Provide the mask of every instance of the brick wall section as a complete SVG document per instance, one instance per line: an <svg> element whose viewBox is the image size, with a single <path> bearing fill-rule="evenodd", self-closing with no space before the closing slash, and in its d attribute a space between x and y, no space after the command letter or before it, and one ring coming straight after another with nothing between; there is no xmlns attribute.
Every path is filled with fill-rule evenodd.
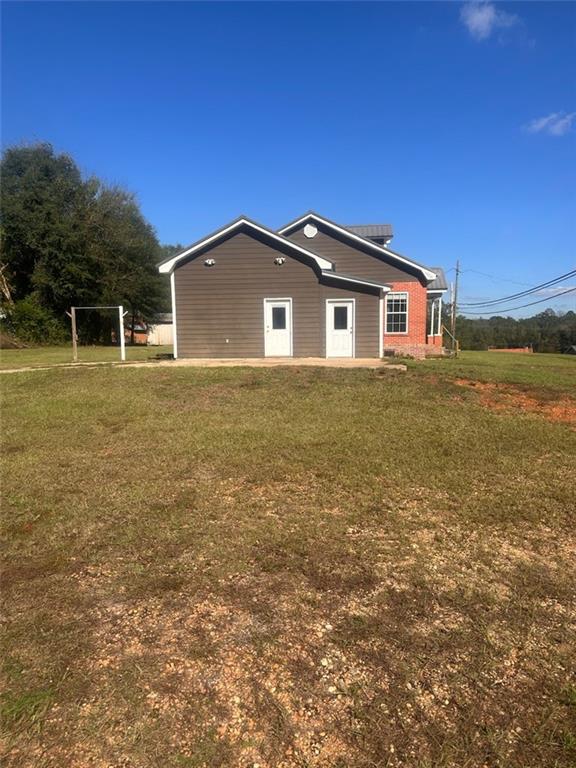
<svg viewBox="0 0 576 768"><path fill-rule="evenodd" d="M418 282L392 282L390 292L403 291L408 293L408 334L388 334L384 330L384 351L393 351L397 354L422 359L433 349L437 353L442 348L443 342L442 336L428 336L427 305L427 288Z"/></svg>
<svg viewBox="0 0 576 768"><path fill-rule="evenodd" d="M408 334L387 334L385 330L384 341L385 346L390 345L397 346L426 344L427 338L426 317L427 319L427 294L426 287L417 282L414 281L410 282L397 282L391 283L391 292L406 292L408 295Z"/></svg>
<svg viewBox="0 0 576 768"><path fill-rule="evenodd" d="M402 357L408 357L416 359L425 359L428 353L432 348L427 345L413 345L405 344L407 345L389 346L385 347L385 351L392 352L396 355Z"/></svg>

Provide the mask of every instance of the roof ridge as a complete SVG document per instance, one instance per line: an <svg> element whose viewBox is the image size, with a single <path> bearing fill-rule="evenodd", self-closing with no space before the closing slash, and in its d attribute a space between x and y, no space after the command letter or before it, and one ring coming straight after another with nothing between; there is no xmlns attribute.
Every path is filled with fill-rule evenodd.
<svg viewBox="0 0 576 768"><path fill-rule="evenodd" d="M387 255L395 257L412 267L420 270L428 281L432 281L436 277L430 268L396 251L394 251L386 246L382 246L366 237L351 231L344 226L313 211L311 211L301 216L282 227L277 231L281 234L295 225L300 223L310 216L314 217L318 220L348 234L350 236L358 239L369 246L382 252Z"/></svg>
<svg viewBox="0 0 576 768"><path fill-rule="evenodd" d="M171 256L157 264L159 271L163 273L171 272L179 261L188 255L237 226L243 223L247 224L257 230L271 237L279 240L286 246L300 252L314 260L320 269L331 268L333 269L334 265L329 259L313 251L290 240L280 233L252 219L245 215L241 215L209 234L188 246L178 253ZM328 266L324 268L323 263Z"/></svg>

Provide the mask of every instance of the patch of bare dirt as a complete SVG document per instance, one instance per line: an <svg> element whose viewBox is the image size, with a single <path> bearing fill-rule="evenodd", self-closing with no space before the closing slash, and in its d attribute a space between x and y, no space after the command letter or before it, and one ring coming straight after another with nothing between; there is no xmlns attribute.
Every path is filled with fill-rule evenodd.
<svg viewBox="0 0 576 768"><path fill-rule="evenodd" d="M241 768L354 768L434 765L456 768L464 764L464 754L456 745L464 738L470 750L466 765L476 768L486 765L537 766L552 747L531 742L536 731L565 733L566 721L556 700L572 651L567 639L575 628L572 610L573 584L563 575L574 554L548 529L527 530L524 539L510 543L504 538L454 526L449 520L428 514L417 503L405 506L404 517L411 534L405 545L378 526L350 527L345 534L357 552L376 541L378 584L344 594L334 588L317 589L314 579L284 571L273 574L254 569L221 578L210 592L198 593L183 584L176 589L134 600L121 588L113 595L114 569L86 567L72 577L82 593L97 599L92 612L91 651L76 670L90 683L82 697L52 706L37 744L25 751L31 765L120 768L237 766ZM8 765L23 765L22 754L12 751ZM558 766L563 766L561 745L553 747Z"/></svg>
<svg viewBox="0 0 576 768"><path fill-rule="evenodd" d="M479 394L482 405L492 410L521 410L540 415L551 421L560 422L576 425L576 400L568 397L563 397L553 401L545 401L540 399L512 386L490 382L483 382L466 379L455 379L454 383L459 386L472 389Z"/></svg>

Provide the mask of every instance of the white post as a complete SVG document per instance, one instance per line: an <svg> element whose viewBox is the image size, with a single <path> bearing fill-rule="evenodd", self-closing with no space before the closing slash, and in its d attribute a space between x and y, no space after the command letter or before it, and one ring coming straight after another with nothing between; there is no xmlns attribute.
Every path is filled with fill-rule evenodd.
<svg viewBox="0 0 576 768"><path fill-rule="evenodd" d="M73 362L78 362L78 354L77 343L78 339L77 337L76 314L76 308L72 306L71 311L71 317L72 335L73 357Z"/></svg>
<svg viewBox="0 0 576 768"><path fill-rule="evenodd" d="M431 311L429 335L434 337L435 333L434 321L435 315L435 299L432 299L431 304L430 311Z"/></svg>
<svg viewBox="0 0 576 768"><path fill-rule="evenodd" d="M120 343L121 357L121 361L125 361L126 357L125 350L124 325L123 314L123 307L121 304L118 309L119 309L119 323Z"/></svg>
<svg viewBox="0 0 576 768"><path fill-rule="evenodd" d="M379 300L379 358L383 358L384 350L384 302L383 293L381 290Z"/></svg>
<svg viewBox="0 0 576 768"><path fill-rule="evenodd" d="M441 296L438 300L437 315L437 335L441 335L442 323L442 298Z"/></svg>
<svg viewBox="0 0 576 768"><path fill-rule="evenodd" d="M171 296L172 313L173 331L173 358L176 359L178 358L177 323L176 312L176 302L175 279L175 274L173 270L170 274Z"/></svg>

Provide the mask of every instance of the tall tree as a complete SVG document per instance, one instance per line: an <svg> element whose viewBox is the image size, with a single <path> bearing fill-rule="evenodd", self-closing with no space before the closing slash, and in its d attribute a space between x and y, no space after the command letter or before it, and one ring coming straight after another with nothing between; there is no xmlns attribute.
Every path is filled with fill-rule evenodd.
<svg viewBox="0 0 576 768"><path fill-rule="evenodd" d="M158 274L157 263L161 258L161 252L153 228L144 220L133 195L117 187L100 187L93 201L90 220L89 254L102 268L101 299L104 304L123 304L130 311L132 335L136 319L148 320L165 305L165 280Z"/></svg>
<svg viewBox="0 0 576 768"><path fill-rule="evenodd" d="M12 147L4 153L1 164L2 186L0 201L2 259L1 268L4 302L26 300L28 308L33 305L46 311L63 324L66 310L72 305L124 304L135 318L149 319L155 313L166 308L167 287L164 278L157 273L156 264L163 256L153 229L143 216L133 195L117 187L108 187L95 177L84 179L70 155L55 153L51 145L43 143L27 147ZM98 335L98 323L94 323L93 335Z"/></svg>
<svg viewBox="0 0 576 768"><path fill-rule="evenodd" d="M1 167L2 185L0 196L0 214L2 225L2 254L13 299L18 301L36 291L43 305L57 311L63 310L70 296L85 292L87 287L94 289L94 278L82 262L84 253L81 221L82 213L88 203L90 182L83 182L79 171L71 157L64 154L56 156L48 143L33 146L10 148L4 154Z"/></svg>

